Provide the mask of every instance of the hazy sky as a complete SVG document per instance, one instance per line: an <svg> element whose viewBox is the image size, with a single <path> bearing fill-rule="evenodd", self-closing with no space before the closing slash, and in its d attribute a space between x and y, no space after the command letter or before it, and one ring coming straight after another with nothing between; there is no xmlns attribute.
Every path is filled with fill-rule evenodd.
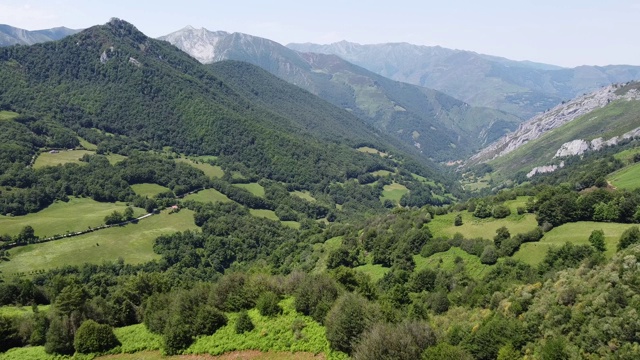
<svg viewBox="0 0 640 360"><path fill-rule="evenodd" d="M312 5L303 0L261 1L253 0L197 1L105 0L101 1L60 0L0 0L0 22L14 26L31 30L61 26L82 28L105 23L112 17L117 17L132 23L148 36L159 37L189 25L215 30L246 33L267 38L285 44L292 42L328 43L343 40L361 43L406 42L416 44L468 50L520 60L530 60L564 66L622 64L640 65L640 48L637 34L640 17L640 0L428 0L344 1L328 0L314 1Z"/></svg>

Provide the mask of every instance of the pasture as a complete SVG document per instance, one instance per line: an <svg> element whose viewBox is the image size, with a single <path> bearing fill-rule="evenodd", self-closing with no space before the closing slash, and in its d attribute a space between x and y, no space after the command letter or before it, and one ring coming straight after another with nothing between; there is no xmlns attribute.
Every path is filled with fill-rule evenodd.
<svg viewBox="0 0 640 360"><path fill-rule="evenodd" d="M605 255L609 258L615 254L619 239L623 232L635 224L606 223L596 222L576 222L562 225L553 229L545 234L539 242L522 244L519 251L514 254L514 258L533 265L540 263L544 258L549 248L563 246L566 242L570 242L576 245L580 245L589 244L588 238L593 230L604 230L606 249Z"/></svg>
<svg viewBox="0 0 640 360"><path fill-rule="evenodd" d="M68 163L82 163L80 160L85 154L92 155L96 153L94 151L82 150L61 150L57 153L44 152L40 154L36 159L33 166L35 168L41 168L47 166L53 166L60 165Z"/></svg>
<svg viewBox="0 0 640 360"><path fill-rule="evenodd" d="M100 264L105 261L110 262L121 258L127 263L136 264L158 259L158 255L153 252L153 243L158 236L188 230L198 229L193 220L193 211L184 209L179 212L171 214L166 210L161 213L142 220L136 224L128 224L124 226L118 226L74 237L14 248L9 251L11 260L0 263L0 269L5 277L18 273L27 275L36 271L53 269L68 265L80 265L84 263Z"/></svg>
<svg viewBox="0 0 640 360"><path fill-rule="evenodd" d="M505 226L512 235L523 233L533 230L537 225L534 214L529 214L517 215L512 209L512 215L502 219L492 219L494 218L480 219L475 217L467 211L459 212L462 216L463 222L463 226L454 226L454 221L458 212L449 213L444 215L437 215L428 225L434 237L451 237L456 233L460 233L466 238L476 238L481 237L487 239L493 239L498 228Z"/></svg>
<svg viewBox="0 0 640 360"><path fill-rule="evenodd" d="M611 184L617 188L622 189L632 190L640 187L640 162L632 165L625 167L617 171L612 173L607 177Z"/></svg>
<svg viewBox="0 0 640 360"><path fill-rule="evenodd" d="M300 198L306 200L310 202L314 202L317 200L307 191L294 191L289 194L291 194Z"/></svg>
<svg viewBox="0 0 640 360"><path fill-rule="evenodd" d="M387 157L388 155L387 153L377 150L377 149L366 146L361 147L357 148L357 151L370 154L376 154L382 157Z"/></svg>
<svg viewBox="0 0 640 360"><path fill-rule="evenodd" d="M467 270L468 275L475 279L479 279L486 274L490 266L481 263L479 257L472 255L457 247L451 247L448 251L434 254L427 258L425 258L420 255L414 255L413 257L416 264L415 271L419 271L426 268L435 269L439 268L450 271L454 270L458 266L464 266Z"/></svg>
<svg viewBox="0 0 640 360"><path fill-rule="evenodd" d="M18 116L19 116L19 114L11 111L7 111L4 110L0 111L0 121L7 120L11 120Z"/></svg>
<svg viewBox="0 0 640 360"><path fill-rule="evenodd" d="M202 171L207 176L211 178L222 178L224 175L224 170L219 166L215 166L205 162L200 162L205 160L209 157L199 157L198 160L194 160L186 158L182 158L176 159L176 161L188 164Z"/></svg>
<svg viewBox="0 0 640 360"><path fill-rule="evenodd" d="M246 190L258 197L264 198L265 196L265 189L260 184L256 183L249 183L245 184L234 184L232 185Z"/></svg>
<svg viewBox="0 0 640 360"><path fill-rule="evenodd" d="M117 154L108 154L106 156L108 160L111 165L114 165L126 159L127 157L123 155Z"/></svg>
<svg viewBox="0 0 640 360"><path fill-rule="evenodd" d="M97 202L89 198L79 198L71 197L68 202L57 201L48 207L36 213L33 213L22 216L8 216L0 215L0 234L4 234L17 235L25 226L29 225L33 227L36 235L42 238L65 233L86 230L90 227L97 227L104 224L104 218L108 215L115 211L123 212L126 207L126 203L107 203ZM134 216L138 217L145 213L144 209L134 208Z"/></svg>
<svg viewBox="0 0 640 360"><path fill-rule="evenodd" d="M141 196L148 197L153 197L163 192L172 191L168 188L157 184L146 183L139 184L131 185L131 187L136 194Z"/></svg>
<svg viewBox="0 0 640 360"><path fill-rule="evenodd" d="M384 186L381 198L381 201L390 200L397 204L400 202L401 197L409 191L405 186L394 182L388 185Z"/></svg>
<svg viewBox="0 0 640 360"><path fill-rule="evenodd" d="M86 150L94 151L97 150L97 145L91 143L85 139L81 137L77 137L80 142L80 146Z"/></svg>
<svg viewBox="0 0 640 360"><path fill-rule="evenodd" d="M191 200L205 203L208 202L233 202L227 196L218 191L214 189L205 189L193 194L190 194L185 197L185 200Z"/></svg>

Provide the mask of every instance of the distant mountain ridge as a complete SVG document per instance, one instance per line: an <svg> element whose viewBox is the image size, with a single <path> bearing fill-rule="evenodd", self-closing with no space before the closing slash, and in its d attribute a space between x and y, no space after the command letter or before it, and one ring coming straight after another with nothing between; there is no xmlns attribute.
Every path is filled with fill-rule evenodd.
<svg viewBox="0 0 640 360"><path fill-rule="evenodd" d="M240 33L216 32L188 27L159 38L175 45L203 63L210 63L226 60L245 61L259 66L277 76L353 113L365 121L415 147L436 160L449 160L468 156L472 151L498 138L507 131L515 129L521 119L492 109L472 107L465 103L437 91L391 80L348 62L334 55L297 52L271 40Z"/></svg>
<svg viewBox="0 0 640 360"><path fill-rule="evenodd" d="M31 45L44 42L58 40L68 36L79 32L80 30L71 29L64 27L58 27L50 29L37 30L33 31L18 28L3 24L0 24L0 46L23 45Z"/></svg>
<svg viewBox="0 0 640 360"><path fill-rule="evenodd" d="M495 108L526 118L551 108L563 101L607 85L640 79L640 66L616 65L600 67L596 66L581 66L574 68L561 68L556 66L523 61L515 61L468 51L447 49L437 46L422 46L405 43L394 43L363 45L342 41L333 44L321 45L308 43L302 44L290 44L286 46L297 51L333 54L376 73L392 79L442 91L471 105Z"/></svg>

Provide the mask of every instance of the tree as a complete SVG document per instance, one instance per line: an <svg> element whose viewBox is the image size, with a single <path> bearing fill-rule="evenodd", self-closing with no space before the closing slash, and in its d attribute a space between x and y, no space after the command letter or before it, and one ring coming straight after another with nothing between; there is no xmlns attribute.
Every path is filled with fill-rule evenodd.
<svg viewBox="0 0 640 360"><path fill-rule="evenodd" d="M508 239L512 236L511 235L508 229L504 226L502 226L496 230L496 234L494 237L494 243L496 248L500 249L503 241Z"/></svg>
<svg viewBox="0 0 640 360"><path fill-rule="evenodd" d="M262 316L276 316L282 313L282 309L279 305L279 299L278 295L270 291L266 291L261 294L258 299L256 303L256 307L259 311Z"/></svg>
<svg viewBox="0 0 640 360"><path fill-rule="evenodd" d="M38 239L32 226L28 225L24 226L26 227L23 227L19 234L17 235L16 242L22 244L26 244L34 242Z"/></svg>
<svg viewBox="0 0 640 360"><path fill-rule="evenodd" d="M463 225L463 222L461 214L457 214L454 220L454 226L459 226Z"/></svg>
<svg viewBox="0 0 640 360"><path fill-rule="evenodd" d="M633 227L626 229L621 236L618 246L618 251L626 248L636 243L640 242L640 228L637 226L633 226Z"/></svg>
<svg viewBox="0 0 640 360"><path fill-rule="evenodd" d="M348 293L339 298L329 312L325 321L326 331L326 336L332 349L344 352L350 354L352 351L360 336L369 324L368 301L358 294Z"/></svg>
<svg viewBox="0 0 640 360"><path fill-rule="evenodd" d="M74 340L74 347L77 352L85 354L104 352L120 345L120 343L116 337L110 325L100 324L92 320L88 320L83 322L76 332Z"/></svg>
<svg viewBox="0 0 640 360"><path fill-rule="evenodd" d="M353 358L356 360L410 360L419 359L421 354L427 347L435 344L436 340L435 335L430 326L425 322L417 322L405 322L398 324L393 324L379 323L374 325L363 334L361 339L354 348L354 353Z"/></svg>
<svg viewBox="0 0 640 360"><path fill-rule="evenodd" d="M480 218L487 218L491 216L491 210L489 206L484 200L479 200L475 207L475 211L473 213L474 216Z"/></svg>
<svg viewBox="0 0 640 360"><path fill-rule="evenodd" d="M198 311L196 319L195 318L194 332L199 335L212 335L220 328L226 325L228 321L227 316L222 312L216 308L209 305L205 305Z"/></svg>
<svg viewBox="0 0 640 360"><path fill-rule="evenodd" d="M71 322L68 316L60 317L53 317L46 335L45 352L49 354L57 354L70 355L74 353L74 336Z"/></svg>
<svg viewBox="0 0 640 360"><path fill-rule="evenodd" d="M589 238L589 241L594 248L598 251L602 252L606 251L605 238L603 230L593 230Z"/></svg>
<svg viewBox="0 0 640 360"><path fill-rule="evenodd" d="M467 351L460 347L449 344L446 342L441 342L436 345L429 347L423 352L422 356L422 360L439 360L444 359L467 360L471 360L474 358Z"/></svg>
<svg viewBox="0 0 640 360"><path fill-rule="evenodd" d="M253 330L255 326L254 325L246 310L242 310L244 311L241 311L236 321L235 326L235 332L238 334L242 334Z"/></svg>
<svg viewBox="0 0 640 360"><path fill-rule="evenodd" d="M492 212L492 216L497 219L505 218L511 214L511 211L509 207L505 205L497 205L493 207Z"/></svg>
<svg viewBox="0 0 640 360"><path fill-rule="evenodd" d="M480 257L480 259L481 263L491 265L495 264L497 261L498 257L497 253L496 248L494 245L486 245Z"/></svg>

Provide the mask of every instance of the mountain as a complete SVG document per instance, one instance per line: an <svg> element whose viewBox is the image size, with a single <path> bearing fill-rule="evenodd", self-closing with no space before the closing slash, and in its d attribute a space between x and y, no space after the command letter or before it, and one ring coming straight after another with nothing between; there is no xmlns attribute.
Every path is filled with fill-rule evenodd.
<svg viewBox="0 0 640 360"><path fill-rule="evenodd" d="M413 167L411 172L430 177L439 177L430 161L407 152L348 112L334 107L322 100L263 71L255 71L251 80L255 89L265 82L272 85L268 88L261 88L266 99L287 93L299 100L286 102L252 102L244 95L247 89L239 90L224 82L215 70L201 64L169 43L148 38L128 22L114 19L105 25L92 27L62 40L29 46L0 48L0 108L56 121L78 133L110 134L147 148L161 151L167 147L178 153L198 155L215 155L219 164L253 178L264 178L287 183L298 188L306 188L337 181L342 182L376 170ZM375 156L355 150L364 145L390 153L390 157ZM248 71L246 66L239 66L235 71Z"/></svg>
<svg viewBox="0 0 640 360"><path fill-rule="evenodd" d="M14 27L8 25L0 24L0 46L23 45L29 45L61 39L65 37L79 32L80 30L71 29L64 27L32 31L22 29Z"/></svg>
<svg viewBox="0 0 640 360"><path fill-rule="evenodd" d="M515 129L520 119L496 110L474 107L434 90L390 80L332 55L296 52L270 40L241 33L212 32L207 30L188 27L160 38L170 42L205 64L225 60L245 61L259 66L277 76L315 94L337 106L346 109L363 120L419 149L430 157L439 160L455 159L469 155L472 151L496 139L508 131Z"/></svg>
<svg viewBox="0 0 640 360"><path fill-rule="evenodd" d="M469 159L467 166L485 162L491 164L497 174L514 174L524 171L529 178L537 173L551 172L562 166L568 157L581 155L587 151L599 150L607 146L616 145L625 140L640 136L640 83L633 82L625 84L610 85L562 104L521 124L518 129L495 142Z"/></svg>
<svg viewBox="0 0 640 360"><path fill-rule="evenodd" d="M564 101L606 85L640 79L640 66L581 66L574 68L561 68L550 65L527 62L522 62L460 50L454 50L440 47L419 46L406 43L393 43L365 45L343 41L327 45L307 44L288 44L289 48L303 52L333 54L376 73L396 80L439 90L472 105L499 109L516 115L525 119L551 108Z"/></svg>

